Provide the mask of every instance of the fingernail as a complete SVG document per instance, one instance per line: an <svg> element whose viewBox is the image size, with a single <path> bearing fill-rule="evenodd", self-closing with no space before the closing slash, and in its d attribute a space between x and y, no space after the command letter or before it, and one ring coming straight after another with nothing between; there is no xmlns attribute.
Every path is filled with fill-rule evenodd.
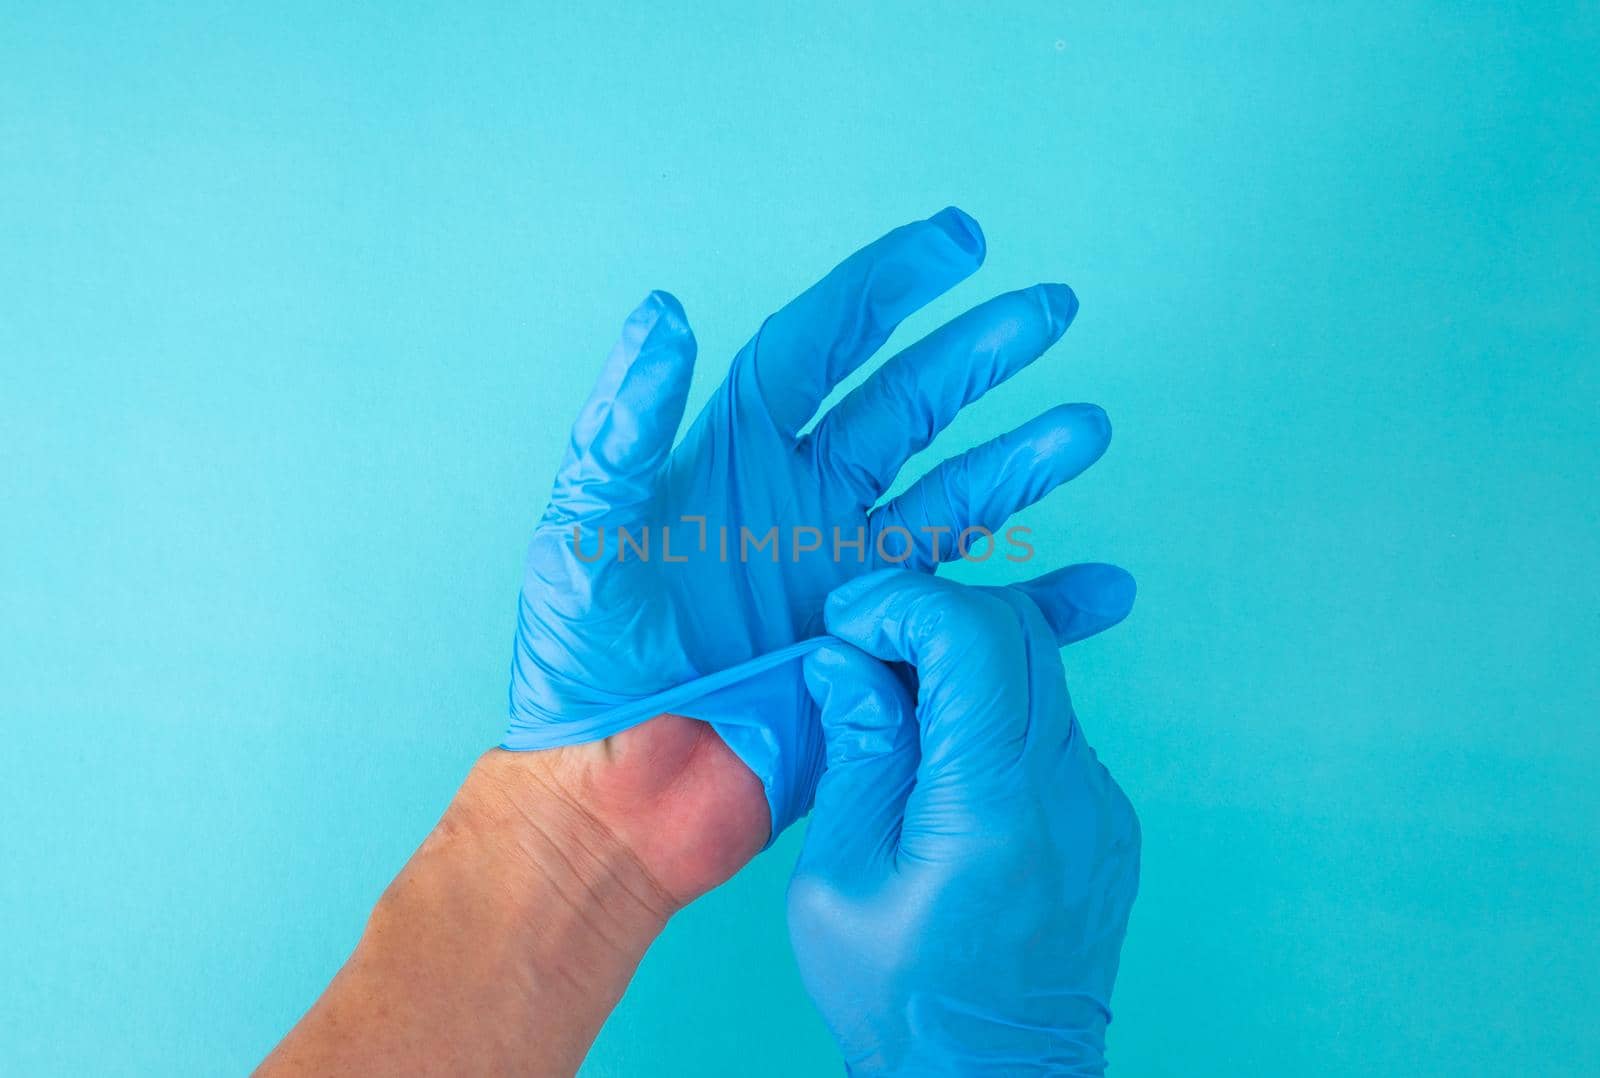
<svg viewBox="0 0 1600 1078"><path fill-rule="evenodd" d="M986 250L986 242L981 229L976 221L969 215L955 206L947 206L928 220L942 230L965 252L979 262L983 260Z"/></svg>
<svg viewBox="0 0 1600 1078"><path fill-rule="evenodd" d="M664 290L657 289L650 292L645 301L645 305L652 305L658 310L671 313L679 317L683 317L683 309L681 304L675 296Z"/></svg>
<svg viewBox="0 0 1600 1078"><path fill-rule="evenodd" d="M1058 338L1072 322L1079 308L1079 302L1075 294L1068 285L1056 283L1038 284L1037 289L1049 314L1054 335Z"/></svg>
<svg viewBox="0 0 1600 1078"><path fill-rule="evenodd" d="M688 331L688 322L680 302L670 293L663 290L652 290L634 311L629 319L646 328L646 340L655 335L657 330L662 330L673 336L679 336Z"/></svg>

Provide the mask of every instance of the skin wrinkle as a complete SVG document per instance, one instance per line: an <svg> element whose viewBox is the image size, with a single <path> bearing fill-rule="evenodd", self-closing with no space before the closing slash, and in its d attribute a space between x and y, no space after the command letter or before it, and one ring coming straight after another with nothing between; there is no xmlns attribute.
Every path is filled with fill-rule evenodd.
<svg viewBox="0 0 1600 1078"><path fill-rule="evenodd" d="M543 877L569 912L575 914L581 922L595 931L596 937L618 954L626 950L619 944L616 935L607 932L592 918L591 911L596 907L604 907L604 889L597 878L593 884L585 881L586 874L555 836L515 798L503 796L499 799L502 806L516 813L531 835L540 840L540 847L536 852L525 843L507 843L500 839L500 829L491 826L480 830L489 836L494 845L504 848L513 848L535 872L545 863L540 855L552 856L567 869L567 876L556 873L544 873ZM599 860L587 846L582 836L574 834L572 840L595 861ZM620 880L615 880L626 895L635 897ZM588 874L598 877L606 874L601 869ZM580 893L575 894L571 887L575 879ZM511 898L511 890L507 888L504 893Z"/></svg>
<svg viewBox="0 0 1600 1078"><path fill-rule="evenodd" d="M593 836L583 834L580 827L569 837L595 866L587 871L571 856L567 845L551 832L545 822L530 812L523 800L513 796L500 782L493 783L499 805L512 811L540 842L538 850L523 842L514 843L517 853L536 871L542 863L542 855L554 855L587 894L585 898L597 898L602 892L604 882L613 883L635 902L637 907L659 920L667 917L636 893L619 874L606 868L607 858L594 849ZM531 772L528 781L558 801L569 816L609 837L616 850L626 858L626 847L584 810L537 772ZM562 896L573 911L581 915L591 903L587 901L573 902L566 889L568 882L552 877L550 882L562 890ZM648 874L638 865L642 876L648 879ZM498 835L500 829L494 828L488 833Z"/></svg>
<svg viewBox="0 0 1600 1078"><path fill-rule="evenodd" d="M654 903L636 894L626 881L617 876L613 880L643 908L664 923L683 903L659 882L621 839L602 821L592 813L553 775L547 777L535 771L533 775L534 782L545 790L596 833L608 841L637 872L658 901ZM514 806L548 842L549 837L540 824L532 819L525 806L511 798ZM552 843L555 852L565 860L566 854L560 843ZM584 849L594 855L586 842ZM596 857L597 862L603 864L603 858Z"/></svg>
<svg viewBox="0 0 1600 1078"><path fill-rule="evenodd" d="M568 881L556 873L547 874L547 882L566 906L593 935L617 954L624 953L625 947L619 942L626 934L617 930L616 921L620 919L616 914L607 919L596 916L597 911L609 912L603 897L603 888L584 882L582 871L567 851L539 822L530 817L526 821L531 833L541 839L555 860L561 863L577 881L577 893L574 894ZM630 898L638 899L622 884L621 891ZM574 844L583 847L583 840L575 837ZM612 921L609 933L603 921Z"/></svg>

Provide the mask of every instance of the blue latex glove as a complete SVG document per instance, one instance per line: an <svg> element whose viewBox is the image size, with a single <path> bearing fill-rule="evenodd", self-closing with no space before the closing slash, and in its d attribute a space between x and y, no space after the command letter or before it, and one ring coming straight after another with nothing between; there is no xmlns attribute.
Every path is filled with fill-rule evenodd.
<svg viewBox="0 0 1600 1078"><path fill-rule="evenodd" d="M855 254L763 324L675 450L696 346L680 304L666 293L654 292L629 318L581 415L527 557L512 671L507 749L536 749L600 739L666 711L708 721L764 783L774 835L808 809L821 761L820 738L796 658L819 631L822 600L838 584L890 562L925 571L954 556L954 536L971 525L998 531L1010 515L1083 470L1103 453L1110 434L1105 415L1093 405L1060 405L1010 433L944 463L895 500L873 508L909 457L929 444L961 408L1035 359L1061 335L1077 310L1077 300L1066 286L1046 284L997 297L955 319L891 359L803 435L802 430L831 388L875 353L900 321L977 269L986 248L976 222L954 207L891 232ZM776 526L780 549L744 546L742 528L758 541Z"/></svg>
<svg viewBox="0 0 1600 1078"><path fill-rule="evenodd" d="M979 589L909 573L878 573L844 585L827 601L827 627L839 640L805 659L805 678L820 707L828 761L788 898L790 935L804 983L843 1050L851 1075L1098 1075L1104 1073L1104 1033L1119 954L1138 879L1140 838L1137 820L1127 799L1086 742L1069 700L1056 643L1083 635L1086 611L1112 623L1132 605L1133 581L1121 570L1097 565L1063 570L1017 588Z"/></svg>

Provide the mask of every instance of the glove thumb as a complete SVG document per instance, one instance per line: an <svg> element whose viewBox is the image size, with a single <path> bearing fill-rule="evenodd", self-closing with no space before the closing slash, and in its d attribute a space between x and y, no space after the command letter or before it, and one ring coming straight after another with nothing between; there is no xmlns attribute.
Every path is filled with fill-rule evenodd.
<svg viewBox="0 0 1600 1078"><path fill-rule="evenodd" d="M906 800L911 791L920 757L914 699L890 667L850 645L827 644L805 658L805 684L819 710L827 763L816 792L812 818L797 871L835 878L892 860L898 842Z"/></svg>
<svg viewBox="0 0 1600 1078"><path fill-rule="evenodd" d="M636 521L655 493L657 481L682 419L697 345L680 303L667 292L654 291L632 312L572 430L569 446L554 486L546 521L559 524L627 524Z"/></svg>

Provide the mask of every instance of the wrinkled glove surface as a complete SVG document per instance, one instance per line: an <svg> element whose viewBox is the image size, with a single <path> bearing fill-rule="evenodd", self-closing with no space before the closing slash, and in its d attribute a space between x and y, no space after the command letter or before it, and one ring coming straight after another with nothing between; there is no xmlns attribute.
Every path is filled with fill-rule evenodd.
<svg viewBox="0 0 1600 1078"><path fill-rule="evenodd" d="M666 711L708 721L765 785L774 836L808 810L822 761L820 733L798 659L817 645L823 600L834 587L887 564L924 572L957 555L957 539L970 526L997 533L1011 514L1080 472L1101 455L1110 436L1105 414L1092 405L1059 405L1012 432L939 465L902 495L877 505L906 460L931 442L963 406L1034 360L1059 338L1076 313L1077 300L1065 285L1046 284L998 296L953 320L889 360L803 434L829 390L874 354L902 320L973 272L984 258L984 239L972 218L953 208L895 230L858 252L763 324L675 449L697 349L684 312L673 296L655 291L631 315L572 431L570 444L528 551L513 658L506 749L534 749L597 740Z"/></svg>

